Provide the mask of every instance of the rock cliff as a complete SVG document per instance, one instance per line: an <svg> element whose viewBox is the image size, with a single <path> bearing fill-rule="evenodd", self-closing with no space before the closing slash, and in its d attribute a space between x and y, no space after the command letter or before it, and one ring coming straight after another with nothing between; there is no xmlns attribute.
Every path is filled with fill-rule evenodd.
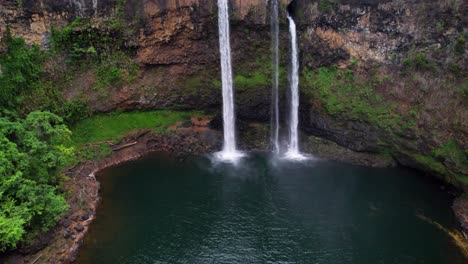
<svg viewBox="0 0 468 264"><path fill-rule="evenodd" d="M282 0L280 30L282 107L285 108L289 49L287 23L284 15L288 10L298 22L300 45L301 79L301 126L305 143L310 135L323 137L355 152L372 153L391 157L401 164L426 171L460 187L466 186L468 179L467 151L468 145L468 123L466 82L468 59L465 40L467 36L467 3L461 0L440 0L436 1L366 0ZM49 49L51 27L62 28L78 17L89 18L91 28L104 31L111 30L101 22L118 18L123 24L124 45L118 48L132 50L132 60L138 64L138 75L135 80L96 91L93 87L97 74L91 70L78 74L62 94L69 100L84 96L95 111L103 111L163 108L170 109L201 109L219 113L221 104L216 0L40 0L0 0L0 37L5 35L8 26L13 35L23 37L28 44L38 43L43 49ZM236 102L240 121L268 122L270 116L271 58L269 0L235 0L231 2L233 63L236 89Z"/></svg>

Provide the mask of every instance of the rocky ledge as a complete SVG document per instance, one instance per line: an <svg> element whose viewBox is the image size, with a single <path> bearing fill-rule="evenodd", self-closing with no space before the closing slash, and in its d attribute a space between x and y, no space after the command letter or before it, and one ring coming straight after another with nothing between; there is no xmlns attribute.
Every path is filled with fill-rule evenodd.
<svg viewBox="0 0 468 264"><path fill-rule="evenodd" d="M457 198L456 198L452 207L453 211L454 210L455 214L461 225L464 230L464 235L466 240L467 239L468 241L468 198L466 197L461 196Z"/></svg>
<svg viewBox="0 0 468 264"><path fill-rule="evenodd" d="M154 152L169 152L181 157L193 154L200 154L212 152L220 147L221 138L218 132L194 125L193 127L175 128L168 134L156 134L149 130L143 130L130 133L120 142L111 146L113 152L107 158L100 160L88 160L66 171L66 175L69 176L64 185L65 192L71 195L67 197L70 210L59 221L56 227L39 238L37 242L27 248L23 247L4 258L0 258L0 263L21 264L28 263L43 264L58 263L68 263L73 262L93 220L100 200L99 193L100 185L97 176L103 169L136 159Z"/></svg>
<svg viewBox="0 0 468 264"><path fill-rule="evenodd" d="M188 155L196 155L215 152L221 148L222 138L220 131L208 128L209 121L192 118L191 122L179 123L170 127L167 133L157 134L149 130L141 130L128 133L122 141L111 145L112 153L105 158L98 160L87 160L64 172L68 177L64 185L64 191L71 194L67 197L70 210L60 220L55 228L42 236L31 246L21 248L5 258L0 258L0 262L15 264L34 263L69 263L74 261L92 222L95 218L96 211L100 200L99 193L100 185L98 179L99 172L109 167L140 158L153 152L168 152L182 158ZM374 167L386 167L395 165L394 161L389 157L367 153L359 153L340 146L331 141L311 136L307 138L304 151L312 153L318 158ZM267 126L257 123L241 124L244 128L239 135L241 148L246 150L265 151L268 147L269 130ZM463 228L468 232L468 198L458 198L453 205L453 209Z"/></svg>

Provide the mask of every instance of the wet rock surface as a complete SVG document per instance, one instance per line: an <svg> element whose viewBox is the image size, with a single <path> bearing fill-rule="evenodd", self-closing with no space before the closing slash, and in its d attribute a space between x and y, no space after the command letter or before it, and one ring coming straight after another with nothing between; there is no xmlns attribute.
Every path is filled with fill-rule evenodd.
<svg viewBox="0 0 468 264"><path fill-rule="evenodd" d="M311 93L305 83L307 76L301 77L301 122L303 149L323 157L370 166L387 166L396 163L425 171L463 189L463 184L456 178L467 177L468 119L464 78L468 61L465 42L456 52L456 42L467 34L466 1L436 1L358 0L318 1L296 0L289 8L298 23L301 71L309 70L315 73L318 67L335 67L361 74L370 79L375 74L389 80L375 86L374 92L384 101L393 103L396 115L413 111L415 120L409 128L392 127L391 129L380 127L367 118L351 116L349 112L329 113L319 93ZM69 100L86 96L90 107L97 112L120 110L174 109L179 110L195 109L207 111L218 117L213 120L210 127L219 130L223 127L220 115L221 103L216 0L170 0L162 1L128 0L124 8L126 25L136 30L125 41L135 54L134 60L139 66L138 78L132 83L113 86L103 95L93 89L93 72L87 72L77 77L63 94ZM50 45L50 26L61 28L78 16L90 18L97 26L102 19L112 18L116 0L99 0L95 10L91 0L75 1L46 0L42 1L23 0L23 8L18 8L18 1L0 0L0 41L4 36L8 25L14 36L24 37L28 44L36 43L46 50ZM270 33L268 4L265 0L245 1L232 1L232 37L234 77L270 76L269 72L259 72L259 68L270 68ZM195 135L188 129L172 137L136 136L139 143L130 149L125 148L115 152L112 159L80 165L72 174L79 174L77 186L92 186L83 193L97 197L98 183L90 181L88 176L108 166L139 157L151 151L160 149L180 153L204 153L206 144L214 150L222 147L220 132L210 130ZM236 108L242 149L264 150L268 148L269 130L264 126L270 121L270 79L249 85L236 87ZM288 0L283 0L280 30L281 65L286 75L288 70L289 38L285 16ZM424 54L431 63L430 69L416 70L405 66L405 61L410 62L419 54ZM453 140L461 151L453 160L450 154L443 157L433 155ZM67 228L72 230L85 212L67 218L72 222ZM287 79L281 85L282 102L287 102ZM288 103L281 103L282 123L287 119ZM454 206L455 212L466 212L459 201ZM124 146L131 138L114 147ZM78 240L85 230L73 238ZM5 49L0 42L0 53ZM92 220L93 209L88 213Z"/></svg>
<svg viewBox="0 0 468 264"><path fill-rule="evenodd" d="M458 220L459 220L465 232L465 235L468 235L468 198L463 196L456 199L455 199L454 203L452 207Z"/></svg>
<svg viewBox="0 0 468 264"><path fill-rule="evenodd" d="M65 172L69 178L64 185L64 190L69 190L72 194L68 201L70 209L62 218L54 229L39 237L38 241L27 247L21 247L17 252L13 252L10 256L0 256L0 261L7 259L9 263L31 263L40 256L40 263L69 263L73 261L93 219L99 203L99 178L97 174L102 170L108 167L139 158L152 152L169 152L181 158L188 155L195 155L213 152L221 147L222 138L219 132L206 129L206 122L195 120L197 124L191 127L183 126L175 129L172 133L165 135L154 134L149 131L136 131L129 134L120 142L111 146L114 151L107 157L101 160L88 160Z"/></svg>

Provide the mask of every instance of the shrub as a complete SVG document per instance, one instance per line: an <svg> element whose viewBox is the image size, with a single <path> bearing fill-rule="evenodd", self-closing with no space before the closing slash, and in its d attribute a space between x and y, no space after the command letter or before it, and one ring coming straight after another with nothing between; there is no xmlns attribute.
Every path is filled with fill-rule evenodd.
<svg viewBox="0 0 468 264"><path fill-rule="evenodd" d="M407 58L403 61L403 65L408 69L421 70L432 70L434 67L433 63L431 63L424 53L420 52Z"/></svg>
<svg viewBox="0 0 468 264"><path fill-rule="evenodd" d="M17 102L21 93L34 89L36 83L42 75L43 69L44 56L37 45L30 47L26 46L24 39L12 37L8 30L5 44L8 48L6 52L0 56L0 67L1 71L0 78L0 106L9 107L16 105Z"/></svg>
<svg viewBox="0 0 468 264"><path fill-rule="evenodd" d="M0 117L0 252L9 249L14 249L20 243L29 241L40 232L44 232L54 226L59 217L67 208L66 202L62 195L58 194L56 186L58 184L59 172L66 162L73 150L64 146L70 141L71 133L63 123L61 118L49 112L32 112L24 119Z"/></svg>
<svg viewBox="0 0 468 264"><path fill-rule="evenodd" d="M465 38L463 34L461 34L457 39L455 43L454 48L456 54L460 55L464 54L465 50L465 42L466 44Z"/></svg>
<svg viewBox="0 0 468 264"><path fill-rule="evenodd" d="M331 12L336 9L337 5L337 4L329 0L320 0L318 6L319 11L324 12L326 13Z"/></svg>

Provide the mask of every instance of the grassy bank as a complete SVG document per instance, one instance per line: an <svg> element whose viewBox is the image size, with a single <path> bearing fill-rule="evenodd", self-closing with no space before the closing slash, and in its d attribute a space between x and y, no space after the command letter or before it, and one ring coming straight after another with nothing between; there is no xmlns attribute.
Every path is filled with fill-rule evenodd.
<svg viewBox="0 0 468 264"><path fill-rule="evenodd" d="M192 116L201 114L197 112L183 111L156 110L158 111L140 112L130 112L126 113L120 112L93 116L82 121L72 127L73 134L72 139L73 145L76 147L82 146L86 144L110 140L117 140L124 136L127 132L140 129L151 129L157 132L163 132L170 126L178 122L189 121Z"/></svg>

